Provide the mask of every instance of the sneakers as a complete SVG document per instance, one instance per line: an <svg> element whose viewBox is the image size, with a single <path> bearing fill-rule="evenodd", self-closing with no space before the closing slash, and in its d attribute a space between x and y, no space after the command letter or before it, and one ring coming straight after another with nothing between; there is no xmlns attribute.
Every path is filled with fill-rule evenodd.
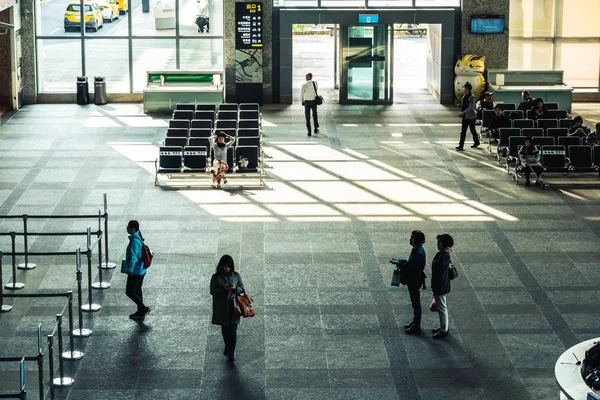
<svg viewBox="0 0 600 400"><path fill-rule="evenodd" d="M420 334L421 330L421 328L419 324L414 324L407 329L405 329L405 333L408 334Z"/></svg>
<svg viewBox="0 0 600 400"><path fill-rule="evenodd" d="M223 183L226 184L227 184L227 179L225 178L223 178Z"/></svg>
<svg viewBox="0 0 600 400"><path fill-rule="evenodd" d="M316 134L320 132L318 128L317 127L314 131L315 135Z"/></svg>
<svg viewBox="0 0 600 400"><path fill-rule="evenodd" d="M404 325L404 329L406 330L411 328L411 327L416 323L412 322L411 323Z"/></svg>
<svg viewBox="0 0 600 400"><path fill-rule="evenodd" d="M481 143L477 143L475 144L474 144L470 147L473 148L477 148L480 144Z"/></svg>
<svg viewBox="0 0 600 400"><path fill-rule="evenodd" d="M141 318L141 314L140 312L136 312L134 313L129 315L129 318L132 319L136 320Z"/></svg>
<svg viewBox="0 0 600 400"><path fill-rule="evenodd" d="M139 313L139 315L138 319L142 320L143 319L150 313L151 309L149 307L145 307L147 308L142 312Z"/></svg>
<svg viewBox="0 0 600 400"><path fill-rule="evenodd" d="M454 149L457 151L463 151L464 150L463 147L459 146Z"/></svg>
<svg viewBox="0 0 600 400"><path fill-rule="evenodd" d="M308 131L307 136L312 136L310 132L309 133Z"/></svg>
<svg viewBox="0 0 600 400"><path fill-rule="evenodd" d="M435 339L439 339L447 337L449 335L449 331L444 332L440 330L437 331L437 332L433 334L432 338Z"/></svg>

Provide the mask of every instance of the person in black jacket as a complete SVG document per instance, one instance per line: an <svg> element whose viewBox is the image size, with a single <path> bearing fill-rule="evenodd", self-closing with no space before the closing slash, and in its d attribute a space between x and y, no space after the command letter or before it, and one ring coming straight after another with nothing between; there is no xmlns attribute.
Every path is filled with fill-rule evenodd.
<svg viewBox="0 0 600 400"><path fill-rule="evenodd" d="M431 286L438 311L440 322L440 328L433 329L433 339L439 339L448 336L449 332L448 322L449 318L446 299L447 295L450 291L449 267L451 262L449 253L454 244L453 237L447 234L437 235L437 246L439 251L434 258L432 264L432 269Z"/></svg>
<svg viewBox="0 0 600 400"><path fill-rule="evenodd" d="M410 334L418 334L421 330L421 318L422 312L420 298L420 291L422 287L425 288L425 276L424 271L426 263L426 255L423 246L425 242L425 235L420 230L416 230L411 233L409 244L413 247L407 262L401 266L402 272L405 276L407 286L413 310L413 319L411 323L404 325L405 333Z"/></svg>
<svg viewBox="0 0 600 400"><path fill-rule="evenodd" d="M487 127L491 134L491 139L499 139L499 132L500 128L507 128L511 127L511 122L509 118L503 114L503 110L500 107L496 106L494 110L495 110L495 114L490 121Z"/></svg>
<svg viewBox="0 0 600 400"><path fill-rule="evenodd" d="M531 110L533 106L533 99L528 91L523 91L522 94L522 100L519 105L517 109L523 111L524 115L528 110Z"/></svg>

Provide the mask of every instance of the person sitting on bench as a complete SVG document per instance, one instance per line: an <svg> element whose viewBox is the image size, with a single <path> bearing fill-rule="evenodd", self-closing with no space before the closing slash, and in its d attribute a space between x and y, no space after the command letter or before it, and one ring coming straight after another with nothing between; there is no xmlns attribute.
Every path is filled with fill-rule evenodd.
<svg viewBox="0 0 600 400"><path fill-rule="evenodd" d="M226 173L229 168L227 164L227 156L228 148L232 146L235 142L235 138L223 132L219 132L209 138L210 144L214 154L212 171L213 177L212 183L220 188L221 179L225 185L227 182ZM225 142L225 138L229 138L229 142Z"/></svg>
<svg viewBox="0 0 600 400"><path fill-rule="evenodd" d="M596 145L600 145L600 122L596 124L595 128L596 130L588 135L586 139L586 144L592 146Z"/></svg>
<svg viewBox="0 0 600 400"><path fill-rule="evenodd" d="M534 114L533 119L535 120L539 119L543 119L545 118L546 108L544 105L543 99L539 98L536 98L533 103L533 106L531 110L532 110Z"/></svg>
<svg viewBox="0 0 600 400"><path fill-rule="evenodd" d="M530 186L530 175L533 170L536 174L537 178L535 184L544 188L545 185L541 178L542 174L542 167L540 163L540 158L541 154L537 146L534 145L532 136L528 136L525 140L524 144L519 151L519 159L523 167L523 171L526 178L526 186Z"/></svg>
<svg viewBox="0 0 600 400"><path fill-rule="evenodd" d="M530 93L527 91L523 91L522 94L522 100L517 109L523 111L524 115L527 111L527 110L531 110L533 106L533 98L531 98Z"/></svg>
<svg viewBox="0 0 600 400"><path fill-rule="evenodd" d="M580 116L576 116L574 119L574 125L569 128L568 132L568 136L587 137L590 133L590 129L587 127L583 125L583 118Z"/></svg>
<svg viewBox="0 0 600 400"><path fill-rule="evenodd" d="M499 139L499 132L500 128L511 128L511 122L509 118L503 114L502 108L498 106L494 107L495 114L492 118L488 124L487 128L488 128L491 134L491 139Z"/></svg>
<svg viewBox="0 0 600 400"><path fill-rule="evenodd" d="M477 119L481 120L482 118L483 110L487 109L488 110L492 110L495 108L495 104L492 99L492 97L493 93L488 91L484 93L484 95L483 99L479 100L476 105L477 117Z"/></svg>

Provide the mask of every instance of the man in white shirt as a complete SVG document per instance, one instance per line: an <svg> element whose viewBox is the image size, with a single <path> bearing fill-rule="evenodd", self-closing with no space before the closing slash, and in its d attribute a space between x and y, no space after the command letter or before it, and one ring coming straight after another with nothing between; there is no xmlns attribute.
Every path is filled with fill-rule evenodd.
<svg viewBox="0 0 600 400"><path fill-rule="evenodd" d="M317 109L317 105L315 100L317 96L318 84L312 80L312 73L306 73L306 82L302 85L301 92L301 96L302 104L305 108L305 112L306 124L308 131L307 135L312 137L311 133L312 129L311 130L310 115L312 110L315 129L314 130L314 134L319 133L319 127Z"/></svg>

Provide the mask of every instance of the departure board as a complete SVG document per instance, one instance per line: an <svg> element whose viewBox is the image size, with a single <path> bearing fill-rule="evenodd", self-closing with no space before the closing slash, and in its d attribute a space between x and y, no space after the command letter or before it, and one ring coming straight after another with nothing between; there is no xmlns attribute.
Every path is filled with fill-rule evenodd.
<svg viewBox="0 0 600 400"><path fill-rule="evenodd" d="M263 30L262 21L263 23L262 12L262 3L250 2L236 2L236 49L248 49L263 48L263 38L262 34Z"/></svg>

